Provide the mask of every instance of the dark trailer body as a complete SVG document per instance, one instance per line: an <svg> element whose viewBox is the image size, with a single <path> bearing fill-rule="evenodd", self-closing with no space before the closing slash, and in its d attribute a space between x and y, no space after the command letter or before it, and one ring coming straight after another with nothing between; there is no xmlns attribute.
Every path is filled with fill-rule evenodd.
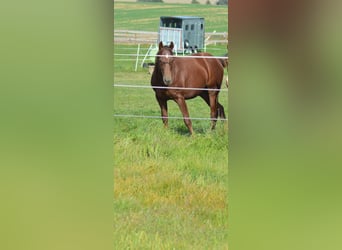
<svg viewBox="0 0 342 250"><path fill-rule="evenodd" d="M172 40L175 45L175 50L188 53L200 51L204 49L204 39L205 33L204 18L200 17L192 16L161 16L160 19L159 33L158 44L161 40L165 44L169 44Z"/></svg>

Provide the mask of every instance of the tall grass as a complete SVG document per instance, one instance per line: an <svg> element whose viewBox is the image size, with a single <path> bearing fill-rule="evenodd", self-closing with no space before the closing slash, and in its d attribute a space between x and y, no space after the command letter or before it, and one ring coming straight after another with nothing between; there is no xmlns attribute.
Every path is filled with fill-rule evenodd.
<svg viewBox="0 0 342 250"><path fill-rule="evenodd" d="M159 120L135 120L115 119L114 151L115 173L114 185L115 207L115 230L114 230L116 249L123 249L129 246L133 249L162 249L225 249L227 245L227 220L228 216L227 203L227 184L228 170L227 165L228 159L227 126L221 124L215 132L208 132L191 137L184 135L183 124L178 124L168 131L164 129Z"/></svg>

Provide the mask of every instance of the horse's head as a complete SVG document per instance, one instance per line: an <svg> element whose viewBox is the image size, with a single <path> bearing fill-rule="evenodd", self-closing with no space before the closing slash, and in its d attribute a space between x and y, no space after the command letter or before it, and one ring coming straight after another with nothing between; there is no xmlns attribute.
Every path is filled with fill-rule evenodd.
<svg viewBox="0 0 342 250"><path fill-rule="evenodd" d="M163 46L163 42L159 42L159 50L157 54L156 62L156 66L160 69L165 85L169 85L172 84L172 73L171 75L173 65L173 61L174 61L172 49L174 48L174 45L172 41L169 46Z"/></svg>

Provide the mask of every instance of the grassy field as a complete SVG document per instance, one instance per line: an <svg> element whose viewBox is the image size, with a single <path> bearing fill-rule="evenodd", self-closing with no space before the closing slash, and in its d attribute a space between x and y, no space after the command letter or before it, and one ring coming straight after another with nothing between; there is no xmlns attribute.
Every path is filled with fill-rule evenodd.
<svg viewBox="0 0 342 250"><path fill-rule="evenodd" d="M200 16L205 18L205 26L206 32L212 32L216 29L216 32L227 32L228 28L228 13L227 6L204 5L198 4L176 4L154 3L140 3L114 2L114 29L154 31L158 31L160 16L178 16L183 15Z"/></svg>
<svg viewBox="0 0 342 250"><path fill-rule="evenodd" d="M114 249L228 249L228 123L219 121L215 131L210 131L210 121L194 120L193 124L195 136L190 136L182 120L169 120L169 129L164 129L160 119L128 118L114 117ZM160 110L151 89L122 88L114 87L114 114L125 114L159 116ZM167 6L166 11L170 11L170 6L163 4L145 4L131 3L129 8L125 7L126 3L115 3L115 27L119 29L128 29L137 30L142 29L142 19L149 19L144 30L155 30L158 23L159 15L164 14L157 10ZM129 60L124 57L114 56L114 83L121 83L139 85L149 85L150 79L147 69L139 67L134 71L134 57ZM199 97L187 102L191 117L209 117L209 108ZM129 45L115 44L114 49L115 54L136 53L136 46ZM182 12L173 11L172 15L191 15L195 12L186 12L194 5L177 5ZM181 116L179 109L174 102L169 101L169 116ZM224 52L225 45L207 47L208 51L221 56ZM228 91L220 92L219 100L228 112ZM217 17L215 10L223 12L224 8L210 7L211 16ZM200 6L206 9L206 15L209 15L208 6ZM222 23L227 22L227 16L222 18ZM130 16L134 12L134 25ZM142 47L142 53L148 48ZM207 26L212 24L206 20ZM131 21L131 26L126 26ZM224 30L223 25L220 29Z"/></svg>

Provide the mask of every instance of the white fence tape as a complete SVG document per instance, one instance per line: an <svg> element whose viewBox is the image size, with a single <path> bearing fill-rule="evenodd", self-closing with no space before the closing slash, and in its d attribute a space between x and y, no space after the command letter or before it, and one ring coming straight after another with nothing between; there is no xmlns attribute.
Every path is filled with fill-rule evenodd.
<svg viewBox="0 0 342 250"><path fill-rule="evenodd" d="M198 90L209 91L207 90L214 91L228 91L228 89L217 89L199 88L195 88L179 87L161 86L142 85L138 85L122 84L113 84L113 87L118 87L135 88L145 88L162 89L169 89L186 90Z"/></svg>
<svg viewBox="0 0 342 250"><path fill-rule="evenodd" d="M160 116L156 116L138 115L120 114L116 114L112 115L115 117L132 118L140 118L155 119L159 119L166 118L170 119L189 120L219 120L226 121L229 119L225 118L209 118L191 117L176 117L172 116L166 117Z"/></svg>

